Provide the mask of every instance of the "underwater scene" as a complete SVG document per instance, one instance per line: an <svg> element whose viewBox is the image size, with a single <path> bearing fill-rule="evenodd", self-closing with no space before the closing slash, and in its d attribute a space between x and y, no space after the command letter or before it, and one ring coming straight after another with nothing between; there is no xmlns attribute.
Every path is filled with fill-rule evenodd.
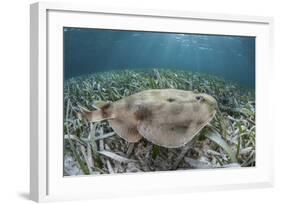
<svg viewBox="0 0 281 205"><path fill-rule="evenodd" d="M246 36L236 36L138 31L133 31L102 29L65 27L63 31L64 81L64 128L63 132L64 148L64 176L87 175L183 170L255 167L255 139L256 135L255 118L255 38Z"/></svg>

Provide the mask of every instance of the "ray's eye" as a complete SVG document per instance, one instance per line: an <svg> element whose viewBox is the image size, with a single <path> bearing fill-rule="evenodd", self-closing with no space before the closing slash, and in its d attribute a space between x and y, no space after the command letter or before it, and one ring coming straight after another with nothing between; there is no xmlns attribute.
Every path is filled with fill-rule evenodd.
<svg viewBox="0 0 281 205"><path fill-rule="evenodd" d="M173 98L168 98L167 100L168 102L172 102L176 100Z"/></svg>
<svg viewBox="0 0 281 205"><path fill-rule="evenodd" d="M205 100L203 96L196 96L196 100L200 102L203 102Z"/></svg>

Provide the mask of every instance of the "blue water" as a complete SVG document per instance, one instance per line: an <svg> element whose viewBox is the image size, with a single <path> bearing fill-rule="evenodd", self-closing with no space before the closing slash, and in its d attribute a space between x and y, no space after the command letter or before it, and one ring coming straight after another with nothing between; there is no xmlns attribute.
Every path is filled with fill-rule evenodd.
<svg viewBox="0 0 281 205"><path fill-rule="evenodd" d="M65 79L82 75L95 73L96 72L129 69L164 68L183 70L212 74L250 88L255 88L255 37L230 36L208 35L169 33L111 30L79 28L64 28L64 75Z"/></svg>

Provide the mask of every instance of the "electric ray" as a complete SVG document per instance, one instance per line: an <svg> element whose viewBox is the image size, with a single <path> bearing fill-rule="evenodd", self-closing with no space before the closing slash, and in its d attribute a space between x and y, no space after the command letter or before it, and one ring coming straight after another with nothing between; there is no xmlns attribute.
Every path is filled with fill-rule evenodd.
<svg viewBox="0 0 281 205"><path fill-rule="evenodd" d="M198 94L191 91L187 91L175 89L154 89L152 90L146 90L123 98L115 102L104 104L99 110L91 111L83 109L83 114L89 121L94 122L104 120L108 120L110 125L119 136L129 142L137 142L143 137L149 141L157 145L169 148L174 148L182 146L191 141L196 134L207 124L211 121L215 114L217 107L217 103L215 99L209 95L205 94Z"/></svg>

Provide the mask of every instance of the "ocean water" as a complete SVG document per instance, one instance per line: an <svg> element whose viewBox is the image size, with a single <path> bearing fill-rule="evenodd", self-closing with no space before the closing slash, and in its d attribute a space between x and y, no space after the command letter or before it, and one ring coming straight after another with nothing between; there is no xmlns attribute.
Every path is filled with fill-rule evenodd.
<svg viewBox="0 0 281 205"><path fill-rule="evenodd" d="M209 35L150 32L113 30L82 28L67 28L64 28L64 78L67 79L78 76L107 71L129 69L147 69L154 68L182 70L211 74L250 88L255 88L255 37L235 36Z"/></svg>

